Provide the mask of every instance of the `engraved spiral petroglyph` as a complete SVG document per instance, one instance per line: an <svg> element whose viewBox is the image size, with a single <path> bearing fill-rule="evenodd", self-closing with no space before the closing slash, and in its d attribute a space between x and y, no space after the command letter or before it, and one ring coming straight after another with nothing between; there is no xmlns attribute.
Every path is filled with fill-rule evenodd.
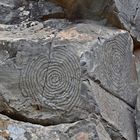
<svg viewBox="0 0 140 140"><path fill-rule="evenodd" d="M41 55L29 62L28 63L25 68L22 72L20 80L20 86L23 96L27 97L31 97L31 99L35 98L40 104L53 106L66 110L68 110L72 108L78 100L81 87L81 82L80 78L81 76L81 72L78 58L73 51L64 46L58 46L53 48L48 56Z"/></svg>
<svg viewBox="0 0 140 140"><path fill-rule="evenodd" d="M129 49L127 42L128 44L128 37L125 35L120 35L116 37L107 41L104 43L103 52L103 69L106 79L106 84L115 91L124 91L124 90L126 87L126 82L129 81L129 77L130 73L129 72L131 60L130 47Z"/></svg>

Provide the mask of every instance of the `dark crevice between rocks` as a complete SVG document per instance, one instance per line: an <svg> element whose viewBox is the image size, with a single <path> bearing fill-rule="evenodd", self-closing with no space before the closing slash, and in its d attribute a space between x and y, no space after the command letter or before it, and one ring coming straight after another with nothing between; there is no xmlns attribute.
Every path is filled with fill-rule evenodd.
<svg viewBox="0 0 140 140"><path fill-rule="evenodd" d="M65 19L66 18L64 13L55 13L51 14L45 15L41 17L40 16L40 20L45 21L51 19Z"/></svg>
<svg viewBox="0 0 140 140"><path fill-rule="evenodd" d="M133 49L134 52L138 50L140 50L140 42L136 41L136 39L132 39L134 40L134 51Z"/></svg>
<svg viewBox="0 0 140 140"><path fill-rule="evenodd" d="M66 122L68 121L56 122L56 121L52 119L44 120L38 119L40 120L36 119L26 118L26 117L18 113L16 110L12 109L12 111L6 110L5 110L1 112L0 113L1 114L6 116L10 118L11 119L15 120L16 121L20 121L21 122L34 124L44 126L52 126L61 124L74 123L78 121L85 120L83 119L76 118L72 121Z"/></svg>

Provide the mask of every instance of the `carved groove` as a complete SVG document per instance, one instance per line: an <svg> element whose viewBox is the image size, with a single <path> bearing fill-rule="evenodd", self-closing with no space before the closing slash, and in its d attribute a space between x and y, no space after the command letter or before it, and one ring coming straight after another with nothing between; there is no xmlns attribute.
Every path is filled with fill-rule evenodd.
<svg viewBox="0 0 140 140"><path fill-rule="evenodd" d="M58 46L52 49L50 53L50 56L44 56L42 55L34 59L30 62L28 63L26 67L22 72L20 80L20 88L22 92L23 96L32 98L31 99L31 100L36 99L34 100L38 101L40 105L49 105L54 109L71 110L78 100L81 87L81 82L80 78L81 76L81 72L79 64L79 61L75 54L64 46Z"/></svg>
<svg viewBox="0 0 140 140"><path fill-rule="evenodd" d="M105 72L106 82L107 86L117 92L123 92L127 85L126 82L129 81L129 74L130 76L129 69L131 61L131 56L130 52L128 48L128 37L124 35L120 35L116 37L115 38L105 42L105 44L103 48L103 68L104 74Z"/></svg>

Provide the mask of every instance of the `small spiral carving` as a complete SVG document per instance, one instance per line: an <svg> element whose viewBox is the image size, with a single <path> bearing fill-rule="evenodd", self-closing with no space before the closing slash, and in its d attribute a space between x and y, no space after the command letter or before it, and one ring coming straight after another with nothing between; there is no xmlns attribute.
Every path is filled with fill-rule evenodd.
<svg viewBox="0 0 140 140"><path fill-rule="evenodd" d="M22 72L20 80L20 86L23 96L27 97L31 97L33 99L35 98L42 105L49 105L56 108L60 108L64 110L71 110L78 100L81 87L81 82L80 78L81 76L81 72L78 58L77 57L73 51L64 46L57 46L52 49L49 56L47 56L41 55L36 58L32 59L32 61L28 62L28 63L25 68Z"/></svg>
<svg viewBox="0 0 140 140"><path fill-rule="evenodd" d="M113 89L113 91L118 92L116 93L124 91L124 88L125 90L127 84L125 83L129 81L130 70L131 56L133 56L129 53L131 53L127 43L128 43L128 36L124 35L119 35L113 39L106 41L103 48L103 67L104 75L106 78L106 82L105 82L109 88Z"/></svg>

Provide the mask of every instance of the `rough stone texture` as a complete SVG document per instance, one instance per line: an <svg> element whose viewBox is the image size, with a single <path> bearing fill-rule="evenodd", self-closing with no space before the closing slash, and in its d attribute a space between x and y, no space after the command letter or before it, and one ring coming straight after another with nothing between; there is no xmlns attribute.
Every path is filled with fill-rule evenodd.
<svg viewBox="0 0 140 140"><path fill-rule="evenodd" d="M137 41L140 41L139 32L139 1L100 0L96 1L90 0L68 0L36 0L0 0L0 92L0 113L4 114L18 121L15 121L0 114L0 140L7 140L11 139L16 140L20 139L27 140L31 139L69 140L136 140L136 131L134 119L134 112L136 97L137 95L136 114L136 120L138 139L140 139L140 107L139 102L140 98L137 94L139 75L139 50L135 51L136 59L133 55L133 42L130 33ZM105 23L110 23L114 26L128 30L130 34L123 30L104 27ZM64 19L58 20L55 18L69 18L71 22ZM55 125L53 126L39 126L41 125ZM39 22L42 20L48 20L44 22ZM35 125L29 123L35 123L40 125ZM136 73L135 61L137 68ZM138 81L137 78L137 71L138 73ZM71 21L77 21L74 23ZM90 20L95 20L96 22Z"/></svg>
<svg viewBox="0 0 140 140"><path fill-rule="evenodd" d="M25 18L22 17L25 17L25 15L27 19L27 17L29 14L29 12L27 11L22 11L26 6L26 1L24 0L1 0L0 3L0 23L9 24L13 24L21 22L22 19L22 22L24 18L25 20Z"/></svg>
<svg viewBox="0 0 140 140"><path fill-rule="evenodd" d="M40 0L36 1L30 0L32 1L26 1L27 3L27 5L25 9L28 11L29 11L29 17L28 15L29 20L39 20L43 18L43 16L47 15L47 19L46 20L50 18L55 18L55 15L57 19L57 15L58 15L63 12L63 11L62 7L59 6L54 3L49 2L49 0L45 1L47 0ZM21 11L22 15L24 12L25 11Z"/></svg>
<svg viewBox="0 0 140 140"><path fill-rule="evenodd" d="M72 20L83 19L88 19L101 20L104 16L104 14L103 14L106 10L106 8L108 4L111 1L109 0L97 0L99 1L95 0L94 1L92 0L68 0L70 1L64 0L48 0L51 2L55 3L60 6L64 9L63 11L65 15L65 17Z"/></svg>
<svg viewBox="0 0 140 140"><path fill-rule="evenodd" d="M15 120L10 119L0 114L0 140L10 139L17 140L43 139L54 140L136 140L136 130L134 120L134 110L137 95L136 112L136 120L138 139L140 139L140 98L139 93L137 96L138 83L140 76L139 49L135 51L136 59L133 54L133 42L130 34L137 40L140 41L139 32L139 0L132 1L106 0L23 0L0 0L0 113L9 116ZM110 23L114 26L128 30L131 34L123 30L105 27L106 23ZM90 21L94 19L101 22ZM52 126L39 126L41 125L54 125ZM39 125L29 124L31 123L41 124ZM44 23L42 20L46 20Z"/></svg>
<svg viewBox="0 0 140 140"><path fill-rule="evenodd" d="M0 98L1 102L0 109L2 113L19 120L28 121L45 125L62 123L65 122L72 122L87 118L90 116L98 116L105 127L113 140L121 138L119 139L136 140L135 135L133 115L133 109L128 104L133 105L137 91L130 85L136 84L136 79L129 75L132 68L133 55L132 54L132 39L126 31L103 27L92 22L87 24L87 23L72 25L70 25L63 20L59 20L59 25L57 20L51 20L43 24L38 22L32 26L27 28L11 26L1 26L0 37ZM107 69L110 71L111 77L115 77L112 82L118 88L116 92L111 84L109 88L107 81L109 76L106 69L101 67L104 63L107 65L112 64L112 66ZM106 42L114 42L110 46L111 49L106 50ZM82 134L77 136L77 140L81 137L87 137L86 135ZM119 72L125 76L118 80L119 75L120 76ZM104 53L107 53L109 57L105 57ZM116 58L120 63L116 64ZM108 92L102 89L103 88L108 89ZM113 62L109 62L111 57ZM105 70L102 74L100 70ZM119 91L124 90L123 94ZM128 59L130 61L123 62ZM63 31L60 30L65 27ZM122 82L126 82L128 86L124 83ZM53 26L49 26L50 23ZM115 51L112 51L114 47ZM113 71L115 67L117 69Z"/></svg>
<svg viewBox="0 0 140 140"><path fill-rule="evenodd" d="M18 24L22 22L29 21L37 20L41 20L41 18L45 15L49 15L50 19L51 17L51 15L54 14L62 12L62 8L58 6L57 6L53 3L47 2L49 1L41 0L36 1L32 0L5 0L1 0L0 3L0 23L7 24ZM52 17L53 19L53 16Z"/></svg>
<svg viewBox="0 0 140 140"><path fill-rule="evenodd" d="M140 95L138 95L137 99L136 110L136 114L135 118L137 129L137 139L139 140L140 138Z"/></svg>
<svg viewBox="0 0 140 140"><path fill-rule="evenodd" d="M38 1L30 0L1 0L0 3L0 23L11 24L22 23L20 22L26 21L39 20L44 19L42 20L47 20L50 18L66 18L75 20L80 19L89 19L100 20L106 18L109 22L110 23L117 27L126 29L126 30L130 31L130 34L138 41L140 41L139 24L140 16L139 18L140 13L139 6L140 8L139 1L139 0L128 1L122 0L123 1L117 0L85 0L68 0L70 1L64 0L36 0Z"/></svg>
<svg viewBox="0 0 140 140"><path fill-rule="evenodd" d="M137 74L138 78L138 82L140 85L140 46L139 45L137 46L136 47L134 51L135 59Z"/></svg>
<svg viewBox="0 0 140 140"><path fill-rule="evenodd" d="M139 93L137 97L136 110L136 112L135 117L137 129L137 139L139 140L140 138L140 87L138 91ZM139 45L138 45L136 46L135 47L135 52L134 50L135 58L136 66L138 77L138 82L140 86L140 52Z"/></svg>
<svg viewBox="0 0 140 140"><path fill-rule="evenodd" d="M112 25L128 30L133 37L138 41L140 41L140 34L139 30L140 26L139 20L140 22L140 4L139 0L132 0L134 1L128 0L129 1L123 0L93 0L72 0L66 1L68 0L49 0L58 3L58 5L59 5L64 8L64 12L66 16L67 17L77 19L75 18L89 19L100 20L104 18L106 18ZM45 13L40 15L42 15L49 14L44 12ZM38 9L40 8L35 8Z"/></svg>
<svg viewBox="0 0 140 140"><path fill-rule="evenodd" d="M140 34L139 30L140 26L139 22L140 20L140 4L139 0L132 0L134 1L128 0L93 0L72 0L66 1L68 0L49 0L55 2L62 6L65 10L64 11L68 18L73 18L75 19L77 17L85 19L93 19L100 20L104 18L105 18L114 26L128 30L133 37L138 41L140 41Z"/></svg>
<svg viewBox="0 0 140 140"><path fill-rule="evenodd" d="M137 77L133 53L133 43L131 38L128 32L121 30L117 30L110 28L104 28L103 26L99 26L95 24L83 24L79 24L74 27L63 31L58 34L58 39L65 40L69 40L69 44L74 45L78 48L78 52L80 59L80 61L85 64L81 67L85 70L84 74L87 74L89 78L95 81L99 82L102 87L115 96L116 96L120 98L132 106L134 106L136 98L138 85L137 87ZM58 41L56 38L57 42L58 44Z"/></svg>
<svg viewBox="0 0 140 140"><path fill-rule="evenodd" d="M80 61L78 57L72 48L72 46L66 45L68 46L59 45L57 46L52 44L52 40L55 35L56 31L51 28L50 30L46 28L42 29L44 24L39 24L35 27L31 27L30 31L25 30L18 32L13 36L9 31L3 33L1 40L1 69L0 67L1 75L1 94L6 103L10 105L17 113L22 115L36 122L45 124L49 124L64 122L70 122L79 119L86 118L90 113L95 112L96 108L96 103L93 97L90 97L90 95L81 92L81 74ZM7 36L5 41L4 33ZM32 30L34 28L37 30Z"/></svg>
<svg viewBox="0 0 140 140"><path fill-rule="evenodd" d="M0 23L5 23L9 22L12 18L14 13L13 10L14 12L13 8L14 10L14 1L13 0L9 1L11 0L6 1L2 0L0 2Z"/></svg>
<svg viewBox="0 0 140 140"><path fill-rule="evenodd" d="M110 124L110 128L109 126L106 126L107 129L110 133L112 139L114 140L115 138L118 139L122 136L124 138L128 140L135 140L136 138L136 134L134 122L134 110L130 107L127 105L122 101L117 98L116 98L112 95L111 95L107 92L101 88L100 87L100 86L92 81L90 81L91 88L91 92L93 92L94 96L100 110L101 115L104 120ZM120 135L118 137L118 133L115 133L115 130L119 131ZM112 127L116 129L113 131Z"/></svg>
<svg viewBox="0 0 140 140"><path fill-rule="evenodd" d="M7 138L14 140L39 140L37 139L44 140L111 140L110 136L109 135L106 131L102 124L97 120L91 119L92 120L86 119L88 120L82 120L74 123L68 124L62 124L54 126L46 127L41 126L28 123L18 122L10 119L2 115L0 115L0 139L5 140L9 139Z"/></svg>
<svg viewBox="0 0 140 140"><path fill-rule="evenodd" d="M133 37L139 41L140 41L140 34L139 30L140 26L140 18L139 14L140 16L140 11L139 6L140 8L140 4L139 0L132 0L134 1L128 0L129 1L123 0L113 0L112 5L111 3L108 9L110 11L106 14L108 14L108 17L112 23L117 26L122 27L128 30Z"/></svg>

